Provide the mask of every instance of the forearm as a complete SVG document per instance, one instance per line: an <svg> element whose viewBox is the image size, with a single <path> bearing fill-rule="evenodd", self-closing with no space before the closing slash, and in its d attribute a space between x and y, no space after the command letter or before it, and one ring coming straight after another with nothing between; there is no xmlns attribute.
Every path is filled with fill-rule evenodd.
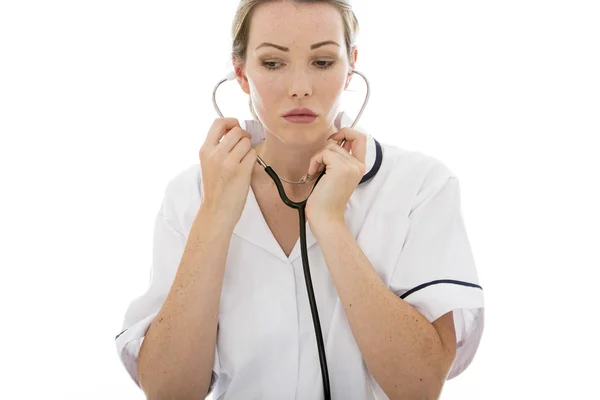
<svg viewBox="0 0 600 400"><path fill-rule="evenodd" d="M425 317L409 304L391 292L378 275L343 221L320 223L312 229L321 248L355 339L368 368L379 385L391 399L437 399L446 378L444 367L446 358L443 343L434 327Z"/></svg>
<svg viewBox="0 0 600 400"><path fill-rule="evenodd" d="M209 387L215 351L219 305L227 253L233 230L227 224L223 224L215 214L201 206L190 231L184 251L168 296L147 332L138 356L138 372L140 383L145 393L150 399L176 398L195 399L204 399Z"/></svg>

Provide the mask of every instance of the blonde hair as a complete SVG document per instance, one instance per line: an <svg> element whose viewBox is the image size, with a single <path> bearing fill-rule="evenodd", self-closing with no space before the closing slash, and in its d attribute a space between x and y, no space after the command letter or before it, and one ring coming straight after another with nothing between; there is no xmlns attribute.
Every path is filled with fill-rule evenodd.
<svg viewBox="0 0 600 400"><path fill-rule="evenodd" d="M235 60L236 66L240 66L245 64L247 57L247 48L249 36L249 28L254 9L257 5L281 0L240 0L239 4L232 23L232 60ZM355 44L359 29L359 23L353 11L349 0L289 0L293 3L306 4L311 4L322 3L329 4L337 8L341 14L344 28L344 35L347 52L348 61L351 65L353 59L352 54L352 49ZM249 97L249 105L250 111L255 119L258 120L252 104L251 97Z"/></svg>

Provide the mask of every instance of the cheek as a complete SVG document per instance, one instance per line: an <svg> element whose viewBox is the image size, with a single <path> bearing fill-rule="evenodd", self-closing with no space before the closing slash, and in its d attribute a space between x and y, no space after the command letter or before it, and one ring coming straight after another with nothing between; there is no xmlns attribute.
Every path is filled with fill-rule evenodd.
<svg viewBox="0 0 600 400"><path fill-rule="evenodd" d="M280 96L280 86L277 81L272 78L268 77L264 78L260 78L255 80L252 85L250 90L251 92L253 103L257 105L266 108L272 107L274 103L278 103Z"/></svg>
<svg viewBox="0 0 600 400"><path fill-rule="evenodd" d="M252 89L252 99L254 106L258 109L272 109L274 104L277 103L276 98L275 92L272 86L268 85L262 85L256 86Z"/></svg>
<svg viewBox="0 0 600 400"><path fill-rule="evenodd" d="M327 77L323 82L324 87L326 87L328 93L334 93L338 95L345 90L345 86L349 75L345 75L339 72L341 71L337 71Z"/></svg>
<svg viewBox="0 0 600 400"><path fill-rule="evenodd" d="M341 77L338 75L329 80L325 82L324 81L323 92L326 96L326 101L331 104L332 103L336 103L340 101L340 97L343 95L344 91L345 81L345 77Z"/></svg>

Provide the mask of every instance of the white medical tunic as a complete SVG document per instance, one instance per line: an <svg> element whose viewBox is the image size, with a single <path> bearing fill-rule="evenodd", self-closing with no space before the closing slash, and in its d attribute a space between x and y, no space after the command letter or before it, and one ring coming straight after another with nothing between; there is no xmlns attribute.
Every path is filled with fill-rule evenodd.
<svg viewBox="0 0 600 400"><path fill-rule="evenodd" d="M454 378L468 367L475 355L484 328L484 300L461 211L459 180L441 161L422 153L380 143L358 125L354 128L367 135L366 173L349 200L345 210L345 221L357 242L381 278L394 294L414 307L430 322L453 310L457 344L456 356L447 379ZM315 335L305 282L299 240L288 258L270 230L261 212L251 187L242 214L234 229L227 255L219 312L217 342L210 390L215 399L323 399L322 379ZM126 310L122 331L116 338L117 354L138 387L137 358L144 336L167 296L179 265L189 232L202 200L200 164L194 164L177 175L168 183L155 222L150 284L146 292L133 300ZM326 352L332 399L388 399L367 369L353 335L321 251L307 220L306 231L309 263ZM265 139L259 121L250 120L242 122L242 127L251 133L253 146ZM335 122L337 127L351 125L352 120L341 112Z"/></svg>

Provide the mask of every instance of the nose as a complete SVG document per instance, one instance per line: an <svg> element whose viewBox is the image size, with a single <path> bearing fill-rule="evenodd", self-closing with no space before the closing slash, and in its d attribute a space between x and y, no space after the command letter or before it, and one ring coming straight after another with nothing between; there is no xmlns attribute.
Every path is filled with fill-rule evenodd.
<svg viewBox="0 0 600 400"><path fill-rule="evenodd" d="M295 92L292 96L292 98L297 98L301 97L301 95L296 93ZM310 95L307 91L306 93L304 93L303 97L305 98L310 97Z"/></svg>
<svg viewBox="0 0 600 400"><path fill-rule="evenodd" d="M291 96L294 97L300 97L300 95L295 93ZM304 97L308 97L310 96L308 92L304 94Z"/></svg>
<svg viewBox="0 0 600 400"><path fill-rule="evenodd" d="M312 96L312 83L309 75L304 69L300 68L295 68L295 71L291 74L290 93L291 98L297 98L301 97L304 98Z"/></svg>

